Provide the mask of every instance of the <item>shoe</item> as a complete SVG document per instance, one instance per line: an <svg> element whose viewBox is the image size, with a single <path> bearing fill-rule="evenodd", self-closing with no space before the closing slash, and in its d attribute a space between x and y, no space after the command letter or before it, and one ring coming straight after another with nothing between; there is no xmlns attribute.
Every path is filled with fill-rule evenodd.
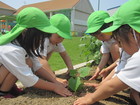
<svg viewBox="0 0 140 105"><path fill-rule="evenodd" d="M26 94L25 93L23 90L23 89L17 87L17 85L15 84L10 91L10 95L11 94L16 97L20 95Z"/></svg>
<svg viewBox="0 0 140 105"><path fill-rule="evenodd" d="M11 94L7 94L1 97L8 98L14 98L16 97Z"/></svg>
<svg viewBox="0 0 140 105"><path fill-rule="evenodd" d="M6 93L2 92L0 92L0 97L9 98L14 98L16 97L11 94L7 92Z"/></svg>

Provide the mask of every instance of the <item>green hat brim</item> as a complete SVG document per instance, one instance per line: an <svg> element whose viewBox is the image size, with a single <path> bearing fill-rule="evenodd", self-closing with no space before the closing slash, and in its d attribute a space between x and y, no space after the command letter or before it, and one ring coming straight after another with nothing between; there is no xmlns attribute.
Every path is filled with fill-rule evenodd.
<svg viewBox="0 0 140 105"><path fill-rule="evenodd" d="M15 39L19 34L20 36L20 32L21 34L23 30L27 28L25 27L19 26L17 23L16 25L11 31L4 35L1 35L0 38L0 45L3 45L10 42ZM58 29L51 25L50 26L44 27L34 27L41 31L48 33L57 33L58 31Z"/></svg>
<svg viewBox="0 0 140 105"><path fill-rule="evenodd" d="M108 28L107 28L104 30L100 32L104 33L113 32L114 31L120 27L122 25L118 25L116 26L112 26Z"/></svg>
<svg viewBox="0 0 140 105"><path fill-rule="evenodd" d="M113 17L108 17L110 18L107 18L103 21L106 23L114 22L112 21L114 20Z"/></svg>
<svg viewBox="0 0 140 105"><path fill-rule="evenodd" d="M129 23L129 26L135 30L140 33L140 25L139 24L135 25L130 25Z"/></svg>
<svg viewBox="0 0 140 105"><path fill-rule="evenodd" d="M99 26L92 27L87 29L88 30L84 33L93 33L99 30L102 26L103 25L97 25Z"/></svg>
<svg viewBox="0 0 140 105"><path fill-rule="evenodd" d="M65 39L72 39L72 36L70 32L69 33L65 33L61 31L59 31L56 33Z"/></svg>
<svg viewBox="0 0 140 105"><path fill-rule="evenodd" d="M44 27L34 27L40 30L41 31L48 33L57 33L58 31L58 29L51 25L50 26Z"/></svg>
<svg viewBox="0 0 140 105"><path fill-rule="evenodd" d="M3 45L10 42L16 38L25 28L26 27L19 27L17 24L11 31L4 35L1 35L0 38L0 45Z"/></svg>

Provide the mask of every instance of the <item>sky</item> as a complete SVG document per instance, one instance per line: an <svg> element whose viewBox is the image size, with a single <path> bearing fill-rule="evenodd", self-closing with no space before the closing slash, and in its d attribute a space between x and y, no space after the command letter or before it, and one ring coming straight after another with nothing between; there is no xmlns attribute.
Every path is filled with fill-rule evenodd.
<svg viewBox="0 0 140 105"><path fill-rule="evenodd" d="M90 1L92 5L94 10L97 11L98 9L101 10L105 10L105 11L110 8L116 7L121 5L127 1L129 0L90 0ZM22 6L24 5L40 2L47 1L49 0L0 0L1 1L7 4L16 9L17 9Z"/></svg>

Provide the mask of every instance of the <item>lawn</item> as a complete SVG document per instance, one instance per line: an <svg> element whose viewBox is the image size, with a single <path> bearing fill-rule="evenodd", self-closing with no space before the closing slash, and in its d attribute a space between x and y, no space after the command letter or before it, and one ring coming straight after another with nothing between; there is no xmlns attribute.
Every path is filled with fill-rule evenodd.
<svg viewBox="0 0 140 105"><path fill-rule="evenodd" d="M86 61L86 57L83 55L80 56L81 50L82 52L82 48L78 46L80 45L78 44L84 43L80 41L80 38L82 37L73 37L72 40L65 39L63 42L63 46L64 45L66 50L72 61L73 65L74 65L85 62ZM60 53L53 53L50 59L49 58L49 63L52 69L52 70L56 71L54 70L59 70L65 68L66 68L66 66L59 54Z"/></svg>

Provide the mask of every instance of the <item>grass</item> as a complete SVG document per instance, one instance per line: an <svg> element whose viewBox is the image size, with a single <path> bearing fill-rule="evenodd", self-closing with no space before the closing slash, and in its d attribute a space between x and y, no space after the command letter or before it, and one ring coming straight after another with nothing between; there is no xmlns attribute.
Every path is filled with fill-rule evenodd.
<svg viewBox="0 0 140 105"><path fill-rule="evenodd" d="M74 65L85 62L86 61L86 57L83 55L80 56L80 54L82 50L79 46L79 44L81 44L80 38L82 37L73 37L72 40L65 39L63 42L63 46L64 45L66 50L72 61L73 65ZM50 59L49 58L49 63L53 71L59 70L65 68L66 68L66 66L64 62L60 56L59 53L53 53Z"/></svg>

